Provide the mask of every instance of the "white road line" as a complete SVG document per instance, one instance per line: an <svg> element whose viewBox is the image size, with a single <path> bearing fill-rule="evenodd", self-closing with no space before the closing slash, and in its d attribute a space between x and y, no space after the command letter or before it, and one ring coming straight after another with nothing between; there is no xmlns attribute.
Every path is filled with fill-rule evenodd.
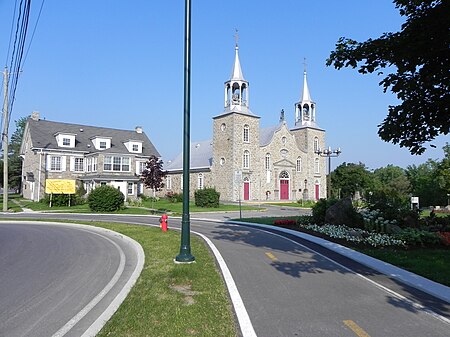
<svg viewBox="0 0 450 337"><path fill-rule="evenodd" d="M199 236L204 239L209 246L213 252L222 272L223 276L229 292L239 323L243 337L257 337L247 311L238 290L230 271L225 261L220 253L216 247L211 240L204 235L200 233L191 230L191 232Z"/></svg>
<svg viewBox="0 0 450 337"><path fill-rule="evenodd" d="M118 281L123 272L125 266L125 262L126 258L124 253L120 246L113 241L107 237L98 233L93 233L92 231L88 231L91 233L99 236L109 241L116 247L119 252L120 256L120 262L115 274L112 278L99 294L98 294L79 312L61 328L51 337L62 337L68 332L85 316L95 307L112 288Z"/></svg>

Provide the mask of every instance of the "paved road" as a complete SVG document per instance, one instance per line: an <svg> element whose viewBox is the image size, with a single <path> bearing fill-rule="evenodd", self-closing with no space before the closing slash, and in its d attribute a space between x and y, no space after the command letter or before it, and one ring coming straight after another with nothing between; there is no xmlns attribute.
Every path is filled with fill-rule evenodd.
<svg viewBox="0 0 450 337"><path fill-rule="evenodd" d="M450 312L449 303L420 292L334 253L298 238L286 238L249 227L192 219L191 224L192 230L202 233L212 240L219 250L228 265L242 297L257 336L261 337L268 336L384 336L448 336ZM104 220L157 225L157 217L118 216L102 215L97 217ZM94 219L92 215L53 215L51 217ZM170 226L179 226L179 220L171 219ZM429 309L446 318L442 319L435 315L429 313Z"/></svg>
<svg viewBox="0 0 450 337"><path fill-rule="evenodd" d="M63 336L81 336L109 306L127 283L137 266L138 258L133 247L119 236L106 231L93 230L88 227L76 227L69 225L63 225L27 223L2 223L0 229L0 336L30 336L34 337Z"/></svg>

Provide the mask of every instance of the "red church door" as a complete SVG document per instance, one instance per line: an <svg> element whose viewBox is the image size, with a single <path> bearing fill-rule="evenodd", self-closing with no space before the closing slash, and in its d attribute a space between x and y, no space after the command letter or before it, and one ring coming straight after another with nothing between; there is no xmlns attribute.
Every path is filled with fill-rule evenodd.
<svg viewBox="0 0 450 337"><path fill-rule="evenodd" d="M320 188L319 190L320 185L318 184L316 184L315 187L315 200L319 200L320 196L319 191L320 193Z"/></svg>
<svg viewBox="0 0 450 337"><path fill-rule="evenodd" d="M250 187L250 183L248 182L244 182L244 200L249 200L250 198L250 192L249 194Z"/></svg>
<svg viewBox="0 0 450 337"><path fill-rule="evenodd" d="M289 180L282 180L281 178L280 183L280 200L288 200L289 198Z"/></svg>

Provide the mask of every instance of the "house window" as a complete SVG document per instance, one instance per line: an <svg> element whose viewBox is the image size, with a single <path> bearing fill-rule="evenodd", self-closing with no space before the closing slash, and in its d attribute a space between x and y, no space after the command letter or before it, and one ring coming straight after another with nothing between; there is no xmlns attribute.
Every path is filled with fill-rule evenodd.
<svg viewBox="0 0 450 337"><path fill-rule="evenodd" d="M139 145L137 144L133 144L132 147L132 151L135 152L139 152Z"/></svg>
<svg viewBox="0 0 450 337"><path fill-rule="evenodd" d="M92 172L92 159L94 158L87 158L86 161L86 171L88 172Z"/></svg>
<svg viewBox="0 0 450 337"><path fill-rule="evenodd" d="M203 173L199 173L198 176L198 189L203 189L204 187L204 178Z"/></svg>
<svg viewBox="0 0 450 337"><path fill-rule="evenodd" d="M62 145L65 146L70 146L70 138L63 138Z"/></svg>
<svg viewBox="0 0 450 337"><path fill-rule="evenodd" d="M302 161L300 157L298 157L296 163L296 170L297 172L301 172L302 168Z"/></svg>
<svg viewBox="0 0 450 337"><path fill-rule="evenodd" d="M112 157L110 156L108 156L104 158L104 170L107 171L111 171L112 169Z"/></svg>
<svg viewBox="0 0 450 337"><path fill-rule="evenodd" d="M93 172L97 172L97 163L98 159L99 158L96 157L92 158L93 168Z"/></svg>
<svg viewBox="0 0 450 337"><path fill-rule="evenodd" d="M166 188L170 190L171 188L172 190L172 176L167 176L166 179Z"/></svg>
<svg viewBox="0 0 450 337"><path fill-rule="evenodd" d="M320 165L319 158L316 158L315 161L315 173L318 174L320 173Z"/></svg>
<svg viewBox="0 0 450 337"><path fill-rule="evenodd" d="M245 150L243 156L243 168L249 169L250 154L248 150Z"/></svg>
<svg viewBox="0 0 450 337"><path fill-rule="evenodd" d="M245 142L249 142L249 125L245 124L244 126L243 133L243 141Z"/></svg>
<svg viewBox="0 0 450 337"><path fill-rule="evenodd" d="M319 151L319 140L316 136L314 139L314 151L315 153Z"/></svg>
<svg viewBox="0 0 450 337"><path fill-rule="evenodd" d="M99 146L100 149L106 149L107 144L106 141L100 141Z"/></svg>
<svg viewBox="0 0 450 337"><path fill-rule="evenodd" d="M61 161L61 157L59 156L51 156L50 169L50 171L60 171L62 170Z"/></svg>
<svg viewBox="0 0 450 337"><path fill-rule="evenodd" d="M265 169L266 171L270 170L270 153L267 153L265 159Z"/></svg>
<svg viewBox="0 0 450 337"><path fill-rule="evenodd" d="M74 158L74 171L79 172L83 172L84 170L84 158Z"/></svg>
<svg viewBox="0 0 450 337"><path fill-rule="evenodd" d="M146 162L139 162L139 174L142 174L143 171L146 170Z"/></svg>
<svg viewBox="0 0 450 337"><path fill-rule="evenodd" d="M130 182L128 182L127 187L127 194L129 195L133 195L134 193L134 183Z"/></svg>
<svg viewBox="0 0 450 337"><path fill-rule="evenodd" d="M109 156L105 156L104 166L104 170L107 171L114 171L129 172L130 170L130 158L126 157Z"/></svg>

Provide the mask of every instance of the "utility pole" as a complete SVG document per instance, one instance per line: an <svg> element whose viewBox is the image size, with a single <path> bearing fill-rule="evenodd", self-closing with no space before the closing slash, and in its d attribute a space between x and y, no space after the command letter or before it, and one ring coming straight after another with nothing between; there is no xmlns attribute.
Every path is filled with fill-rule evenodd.
<svg viewBox="0 0 450 337"><path fill-rule="evenodd" d="M3 159L3 212L7 212L8 208L8 116L8 70L6 65L3 73L4 79L4 94L3 117L3 130L2 137Z"/></svg>

